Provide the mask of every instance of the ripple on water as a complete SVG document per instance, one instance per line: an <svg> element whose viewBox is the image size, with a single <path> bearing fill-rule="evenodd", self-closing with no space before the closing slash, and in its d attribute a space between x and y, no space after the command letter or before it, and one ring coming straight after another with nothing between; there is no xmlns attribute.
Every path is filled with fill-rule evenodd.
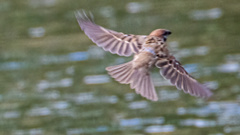
<svg viewBox="0 0 240 135"><path fill-rule="evenodd" d="M151 125L153 126L149 126L145 128L145 132L148 133L159 133L166 132L164 133L170 132L174 132L175 130L175 126L173 125Z"/></svg>

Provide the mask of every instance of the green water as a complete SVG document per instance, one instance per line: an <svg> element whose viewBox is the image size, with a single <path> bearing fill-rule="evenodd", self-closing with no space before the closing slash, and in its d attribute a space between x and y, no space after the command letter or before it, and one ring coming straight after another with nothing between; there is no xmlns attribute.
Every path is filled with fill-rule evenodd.
<svg viewBox="0 0 240 135"><path fill-rule="evenodd" d="M99 1L87 0L34 0L16 1L0 0L0 118L0 135L53 135L100 134L123 135L127 134L142 135L149 134L194 135L235 135L240 133L240 65L240 48L240 24L240 4L238 0L225 1L221 0L200 0L194 1L188 0L136 1L139 3L130 3L130 1L103 0ZM126 85L120 84L107 76L105 67L131 60L131 58L122 57L108 53L101 52L101 49L93 48L93 44L83 33L80 29L73 13L78 9L84 9L90 11L94 14L96 23L110 29L126 33L139 34L147 34L157 28L165 28L171 30L173 34L168 39L171 51L177 55L181 62L194 77L202 83L208 83L213 90L214 96L208 100L201 99L188 95L172 86L168 86L155 69L152 75L157 82L162 82L156 87L160 100L156 102L151 102L138 95ZM86 76L91 78L92 75L101 75L100 80L106 79L104 84L86 84Z"/></svg>

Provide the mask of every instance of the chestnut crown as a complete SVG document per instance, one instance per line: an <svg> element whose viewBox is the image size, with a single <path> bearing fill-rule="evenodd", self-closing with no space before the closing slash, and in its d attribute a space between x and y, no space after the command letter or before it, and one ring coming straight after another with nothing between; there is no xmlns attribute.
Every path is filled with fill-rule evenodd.
<svg viewBox="0 0 240 135"><path fill-rule="evenodd" d="M157 29L153 31L150 33L150 36L153 36L160 37L160 38L169 36L171 33L171 31L164 29Z"/></svg>

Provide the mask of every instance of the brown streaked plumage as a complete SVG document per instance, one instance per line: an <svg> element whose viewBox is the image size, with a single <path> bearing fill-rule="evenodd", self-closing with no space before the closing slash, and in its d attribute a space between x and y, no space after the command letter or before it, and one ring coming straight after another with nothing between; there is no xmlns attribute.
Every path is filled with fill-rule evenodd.
<svg viewBox="0 0 240 135"><path fill-rule="evenodd" d="M168 80L179 89L182 89L185 93L189 93L191 95L206 98L210 97L213 93L203 85L199 83L193 78L189 75L177 60L168 51L166 42L167 38L171 33L169 30L163 29L157 29L153 31L148 35L138 35L126 34L107 29L100 26L94 23L92 19L83 11L77 11L76 16L77 20L81 28L90 39L100 47L101 47L106 51L123 56L129 56L134 54L134 58L132 61L119 65L107 67L106 69L111 77L115 78L115 80L123 84L130 84L131 89L135 89L136 93L137 93L150 100L157 101L158 99L152 80L150 76L150 69L155 66L160 69L160 73L164 78Z"/></svg>

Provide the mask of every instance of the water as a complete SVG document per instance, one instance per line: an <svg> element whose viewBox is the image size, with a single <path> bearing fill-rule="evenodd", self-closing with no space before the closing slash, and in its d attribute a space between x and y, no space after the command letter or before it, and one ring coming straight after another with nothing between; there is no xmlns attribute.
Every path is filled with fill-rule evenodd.
<svg viewBox="0 0 240 135"><path fill-rule="evenodd" d="M45 29L42 27L38 27L34 28L29 28L28 33L30 37L35 38L39 38L44 36L45 34Z"/></svg>
<svg viewBox="0 0 240 135"><path fill-rule="evenodd" d="M150 126L145 129L145 132L148 133L161 133L164 132L162 133L174 132L175 128L175 126L171 125L162 125L164 126L160 125L153 125L155 126Z"/></svg>
<svg viewBox="0 0 240 135"><path fill-rule="evenodd" d="M151 5L150 3L146 2L142 3L144 2L131 2L126 5L126 10L130 13L137 13L146 11L150 10L152 6Z"/></svg>
<svg viewBox="0 0 240 135"><path fill-rule="evenodd" d="M151 124L163 124L164 122L164 118L162 117L158 117L160 118L147 118L143 119L139 118L125 119L121 119L120 122L120 126L125 127L137 126Z"/></svg>
<svg viewBox="0 0 240 135"><path fill-rule="evenodd" d="M32 135L40 135L44 134L44 133L43 129L37 128L37 129L23 130L17 130L12 133L14 135L27 135L25 134Z"/></svg>
<svg viewBox="0 0 240 135"><path fill-rule="evenodd" d="M84 78L84 82L87 84L97 84L106 83L110 82L110 79L108 75L93 75L89 76L85 76Z"/></svg>
<svg viewBox="0 0 240 135"><path fill-rule="evenodd" d="M190 49L186 48L182 49L177 49L176 54L174 54L177 58L181 58L195 56L193 55L200 56L204 56L208 54L210 50L210 48L206 46L199 46L201 47L189 48Z"/></svg>
<svg viewBox="0 0 240 135"><path fill-rule="evenodd" d="M64 101L60 101L56 102L51 105L53 108L61 110L62 109L66 109L70 106L68 102Z"/></svg>
<svg viewBox="0 0 240 135"><path fill-rule="evenodd" d="M43 7L52 7L56 5L58 1L56 0L40 0L42 1L34 0L30 0L29 3L30 6L34 8Z"/></svg>
<svg viewBox="0 0 240 135"><path fill-rule="evenodd" d="M89 93L81 93L76 96L76 95L70 97L71 99L75 99L73 100L78 104L87 104L102 103L107 103L114 104L118 102L118 97L114 95L108 96L98 96L95 94L91 92Z"/></svg>
<svg viewBox="0 0 240 135"><path fill-rule="evenodd" d="M228 62L228 63L220 65L218 68L219 72L229 73L234 72L240 72L240 64L237 62Z"/></svg>
<svg viewBox="0 0 240 135"><path fill-rule="evenodd" d="M58 81L50 82L46 80L41 80L37 85L37 89L40 91L42 91L46 89L53 88L65 87L69 87L72 86L73 82L74 81L70 78L64 78Z"/></svg>
<svg viewBox="0 0 240 135"><path fill-rule="evenodd" d="M196 119L187 119L185 120L181 120L180 123L181 125L186 126L193 126L201 128L208 127L215 127L217 124L217 122L212 120Z"/></svg>
<svg viewBox="0 0 240 135"><path fill-rule="evenodd" d="M49 135L56 134L60 135L99 134L112 134L116 135L131 134L161 134L184 135L192 133L199 135L234 135L240 133L240 88L239 81L240 77L239 28L238 10L240 5L238 1L224 2L209 1L205 0L187 3L186 1L163 1L133 2L125 1L117 2L104 0L100 2L82 1L37 0L21 1L10 1L2 0L0 4L0 31L0 70L1 74L0 79L0 135ZM173 33L167 41L172 53L182 64L185 69L195 78L213 91L214 96L207 100L193 97L178 90L160 76L159 69L153 69L151 74L160 101L155 102L149 101L137 94L128 85L118 83L107 74L106 67L124 63L132 59L111 54L98 47L82 33L74 17L74 10L83 8L90 11L95 15L95 22L105 27L130 34L148 34L152 30L158 28L170 29Z"/></svg>
<svg viewBox="0 0 240 135"><path fill-rule="evenodd" d="M172 101L178 100L180 98L180 94L179 91L175 91L165 90L160 90L158 93L159 97L159 101L163 102Z"/></svg>
<svg viewBox="0 0 240 135"><path fill-rule="evenodd" d="M8 111L7 113L6 111L3 115L4 118L6 119L10 119L19 118L20 116L20 112L16 111Z"/></svg>
<svg viewBox="0 0 240 135"><path fill-rule="evenodd" d="M217 19L221 17L222 15L223 14L221 9L219 8L212 8L214 9L204 10L195 10L191 12L190 17L191 18L194 20L200 20L213 19Z"/></svg>
<svg viewBox="0 0 240 135"><path fill-rule="evenodd" d="M45 107L37 107L33 108L27 112L27 115L30 116L47 116L52 114L52 112L49 108Z"/></svg>
<svg viewBox="0 0 240 135"><path fill-rule="evenodd" d="M147 101L134 101L136 102L132 102L127 106L131 109L144 109L148 107L149 106Z"/></svg>

